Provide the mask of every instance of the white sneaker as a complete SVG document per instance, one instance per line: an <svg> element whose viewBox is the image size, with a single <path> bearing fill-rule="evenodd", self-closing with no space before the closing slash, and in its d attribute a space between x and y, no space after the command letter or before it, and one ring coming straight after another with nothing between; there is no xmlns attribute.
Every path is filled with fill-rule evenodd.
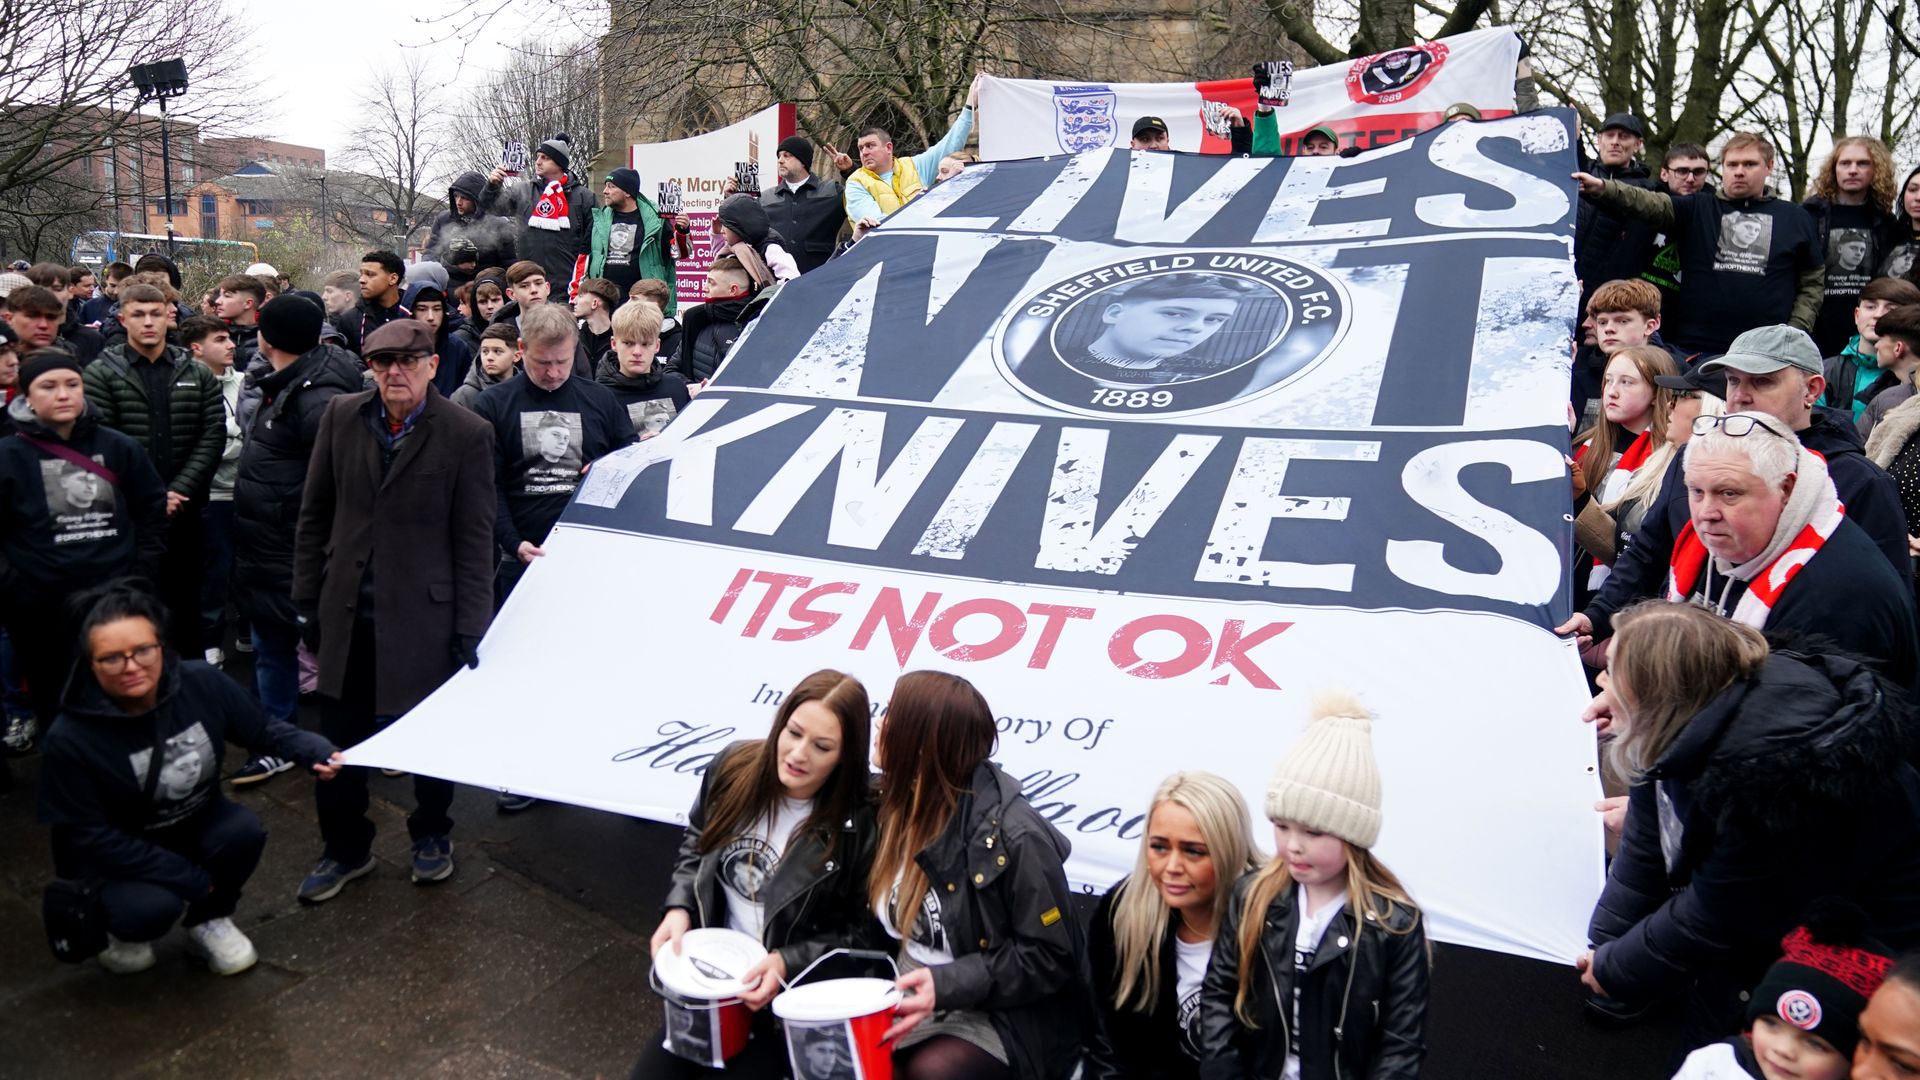
<svg viewBox="0 0 1920 1080"><path fill-rule="evenodd" d="M191 948L205 959L212 971L219 975L231 975L247 970L257 962L257 953L251 941L227 918L218 918L186 928Z"/></svg>
<svg viewBox="0 0 1920 1080"><path fill-rule="evenodd" d="M207 663L218 668L223 666L225 657L224 651L217 647L205 649L204 658Z"/></svg>
<svg viewBox="0 0 1920 1080"><path fill-rule="evenodd" d="M155 964L155 955L150 942L126 942L109 936L109 946L96 957L101 966L112 973L125 975L145 971Z"/></svg>

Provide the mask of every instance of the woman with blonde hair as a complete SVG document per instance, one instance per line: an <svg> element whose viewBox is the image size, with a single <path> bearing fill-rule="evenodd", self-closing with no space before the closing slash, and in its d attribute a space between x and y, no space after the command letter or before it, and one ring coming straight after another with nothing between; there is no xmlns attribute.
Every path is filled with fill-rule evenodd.
<svg viewBox="0 0 1920 1080"><path fill-rule="evenodd" d="M1225 779L1207 772L1178 772L1163 781L1151 799L1133 872L1107 892L1094 915L1089 937L1095 1031L1084 1075L1090 1080L1124 1078L1192 1078L1198 1076L1197 1016L1200 990L1218 927L1236 880L1265 862L1253 842L1248 808L1238 789Z"/></svg>
<svg viewBox="0 0 1920 1080"><path fill-rule="evenodd" d="M1840 895L1866 911L1874 936L1895 949L1920 944L1920 777L1909 763L1905 696L1858 659L1824 647L1818 654L1773 650L1760 632L1692 604L1649 601L1615 617L1607 696L1611 699L1609 763L1631 787L1622 841L1589 925L1594 951L1578 959L1582 978L1604 1012L1632 1015L1673 994L1690 993L1688 1025L1676 1058L1740 1028L1745 1011L1739 993L1756 984L1778 952L1777 944L1819 896Z"/></svg>
<svg viewBox="0 0 1920 1080"><path fill-rule="evenodd" d="M1283 758L1267 791L1266 812L1275 829L1275 859L1237 882L1215 937L1214 950L1203 982L1199 1009L1200 1075L1309 1079L1364 1076L1373 1080L1411 1080L1420 1076L1429 985L1429 958L1421 913L1398 879L1372 852L1381 827L1381 782L1370 739L1372 715L1352 694L1330 690L1314 697L1311 725Z"/></svg>

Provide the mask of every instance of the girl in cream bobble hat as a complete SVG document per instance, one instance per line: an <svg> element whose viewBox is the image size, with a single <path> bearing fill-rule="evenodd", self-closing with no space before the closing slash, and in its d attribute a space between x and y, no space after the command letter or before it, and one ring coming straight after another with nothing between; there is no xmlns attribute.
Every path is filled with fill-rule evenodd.
<svg viewBox="0 0 1920 1080"><path fill-rule="evenodd" d="M1201 1078L1272 1077L1293 1080L1364 1076L1376 1080L1420 1075L1430 959L1419 910L1395 876L1369 850L1379 835L1381 782L1370 739L1371 714L1351 692L1330 689L1313 698L1310 725L1281 761L1266 793L1266 812L1275 829L1276 858L1238 881L1215 939L1200 1002Z"/></svg>

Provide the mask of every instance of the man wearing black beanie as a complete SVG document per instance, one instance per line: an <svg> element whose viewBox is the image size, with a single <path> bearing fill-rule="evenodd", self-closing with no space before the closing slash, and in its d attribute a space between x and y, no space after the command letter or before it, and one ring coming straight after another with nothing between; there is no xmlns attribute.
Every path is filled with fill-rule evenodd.
<svg viewBox="0 0 1920 1080"><path fill-rule="evenodd" d="M624 167L610 170L600 192L600 206L592 210L587 277L611 280L623 298L637 281L650 278L665 281L672 292L666 314L675 313L676 251L685 258L689 225L677 215L662 214L646 193L638 171Z"/></svg>
<svg viewBox="0 0 1920 1080"><path fill-rule="evenodd" d="M573 149L564 131L540 143L533 157L533 178L509 184L505 168L494 168L479 199L481 213L502 215L517 225L516 251L518 258L540 263L555 297L571 303L578 281L587 276L589 213L594 207L593 194L568 174Z"/></svg>
<svg viewBox="0 0 1920 1080"><path fill-rule="evenodd" d="M237 418L246 436L234 481L233 556L230 589L235 607L251 625L256 691L262 705L273 718L294 723L299 691L297 612L292 601L292 563L296 522L321 417L334 397L363 389L360 359L339 345L322 341L325 319L323 302L309 294L287 293L268 301L258 312L260 360L248 373ZM235 785L260 782L293 767L285 758L253 758L230 778Z"/></svg>
<svg viewBox="0 0 1920 1080"><path fill-rule="evenodd" d="M844 218L841 187L837 182L819 179L810 172L815 150L808 140L798 135L781 140L776 156L778 183L762 193L761 200L773 230L789 241L792 257L803 274L821 265L833 253Z"/></svg>

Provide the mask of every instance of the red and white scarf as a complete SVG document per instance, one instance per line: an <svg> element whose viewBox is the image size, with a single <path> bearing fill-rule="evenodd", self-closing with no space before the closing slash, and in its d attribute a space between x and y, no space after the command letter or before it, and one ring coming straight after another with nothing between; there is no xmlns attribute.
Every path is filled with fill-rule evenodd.
<svg viewBox="0 0 1920 1080"><path fill-rule="evenodd" d="M1767 552L1742 565L1720 569L1727 577L1747 581L1748 587L1731 612L1721 612L1733 621L1759 629L1764 627L1778 598L1801 569L1816 556L1844 518L1844 506L1838 500L1823 467L1812 477L1804 467L1799 478L1803 485L1819 484L1808 519L1779 552L1762 564ZM1703 573L1709 576L1704 589L1708 606L1718 607L1712 596L1713 559L1690 520L1676 537L1665 596L1671 601L1685 601L1701 581ZM1803 460L1808 456L1818 457L1810 451L1803 451Z"/></svg>
<svg viewBox="0 0 1920 1080"><path fill-rule="evenodd" d="M535 199L527 221L529 227L551 231L563 231L571 227L568 199L564 179L550 180Z"/></svg>
<svg viewBox="0 0 1920 1080"><path fill-rule="evenodd" d="M1617 458L1613 467L1591 494L1594 501L1603 507L1617 500L1626 489L1634 473L1652 456L1655 446L1652 429L1641 432ZM1598 591L1612 571L1609 565L1595 557L1590 568L1588 589ZM1581 445L1575 452L1575 463L1580 463L1593 444L1589 442Z"/></svg>

